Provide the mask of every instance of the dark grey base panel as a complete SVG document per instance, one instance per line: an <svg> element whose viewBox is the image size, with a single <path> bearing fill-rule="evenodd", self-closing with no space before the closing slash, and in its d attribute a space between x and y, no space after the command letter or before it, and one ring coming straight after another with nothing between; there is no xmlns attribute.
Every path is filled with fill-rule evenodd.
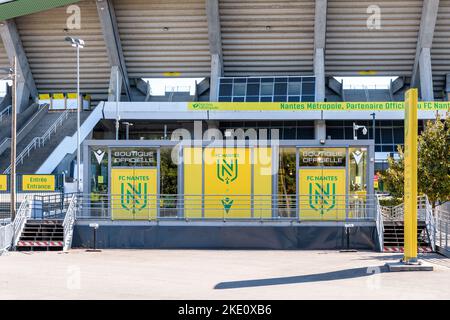
<svg viewBox="0 0 450 320"><path fill-rule="evenodd" d="M324 249L333 250L346 248L345 230L343 226L303 226L299 225L291 226L243 226L179 225L129 225L101 224L97 232L97 248L132 249ZM378 250L376 226L358 226L351 229L350 245L351 249L368 250ZM72 248L91 248L93 244L93 230L86 224L77 224L74 229Z"/></svg>

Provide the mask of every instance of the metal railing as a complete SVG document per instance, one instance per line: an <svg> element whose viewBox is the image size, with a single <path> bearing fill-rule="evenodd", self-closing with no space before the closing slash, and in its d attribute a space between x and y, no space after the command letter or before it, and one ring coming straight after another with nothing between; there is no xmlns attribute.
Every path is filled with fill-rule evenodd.
<svg viewBox="0 0 450 320"><path fill-rule="evenodd" d="M63 250L66 251L71 248L73 235L73 228L76 220L77 202L77 197L74 193L70 200L69 206L68 206L63 223L64 233L64 245Z"/></svg>
<svg viewBox="0 0 450 320"><path fill-rule="evenodd" d="M169 195L162 194L138 195L127 194L119 195L97 194L93 193L79 195L77 217L81 219L146 220L174 220L178 219L190 221L205 220L240 221L261 221L266 220L275 221L376 221L377 209L378 204L375 196L361 196L339 195L328 197L321 197L305 195L286 195L282 196L264 195Z"/></svg>
<svg viewBox="0 0 450 320"><path fill-rule="evenodd" d="M71 202L72 198L75 194L73 193L67 193L56 192L52 193L42 194L37 194L33 196L33 202L32 219L39 219L43 220L47 219L54 220L63 220Z"/></svg>
<svg viewBox="0 0 450 320"><path fill-rule="evenodd" d="M56 133L57 130L64 122L69 116L71 110L65 110L49 128L41 137L35 137L16 158L16 164L22 164L24 159L30 155L30 152L43 146L44 146L46 141L50 139L51 135ZM9 174L11 170L11 164L4 172L4 174Z"/></svg>
<svg viewBox="0 0 450 320"><path fill-rule="evenodd" d="M11 114L11 112L12 106L10 106L12 105L8 106L0 112L0 122L2 122L5 117Z"/></svg>
<svg viewBox="0 0 450 320"><path fill-rule="evenodd" d="M31 214L31 204L28 196L26 196L16 213L16 216L13 222L13 244L14 248L16 246L27 220L30 218Z"/></svg>
<svg viewBox="0 0 450 320"><path fill-rule="evenodd" d="M383 214L382 205L381 207L379 203L379 199L377 196L377 206L376 225L377 229L379 246L380 252L383 252L384 246L384 225Z"/></svg>
<svg viewBox="0 0 450 320"><path fill-rule="evenodd" d="M404 217L404 205L403 203L396 206L388 207L390 206L381 206L381 210L383 215L384 220L391 221L403 221ZM425 221L427 213L427 208L430 207L427 196L418 196L417 200L418 212L418 220Z"/></svg>
<svg viewBox="0 0 450 320"><path fill-rule="evenodd" d="M439 250L445 251L448 255L450 252L450 213L440 208L436 207L435 210L435 228L436 232L435 233L435 243Z"/></svg>
<svg viewBox="0 0 450 320"><path fill-rule="evenodd" d="M419 203L419 206L422 205L425 207L418 211L420 212L418 213L420 221L422 217L425 220L427 236L430 243L433 251L436 251L436 226L435 219L432 206L429 201L427 196L426 196L422 198L422 203ZM421 213L422 215L421 217L420 215ZM426 216L424 217L422 216L424 215Z"/></svg>
<svg viewBox="0 0 450 320"><path fill-rule="evenodd" d="M0 255L5 251L6 251L11 247L12 243L14 230L13 225L10 221L10 223L2 225L0 223Z"/></svg>

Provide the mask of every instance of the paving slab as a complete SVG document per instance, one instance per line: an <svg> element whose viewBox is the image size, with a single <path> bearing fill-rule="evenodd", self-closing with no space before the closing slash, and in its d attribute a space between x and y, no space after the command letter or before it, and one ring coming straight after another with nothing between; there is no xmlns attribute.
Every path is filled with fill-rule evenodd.
<svg viewBox="0 0 450 320"><path fill-rule="evenodd" d="M273 299L277 300L300 299L450 299L450 260L438 254L423 254L418 257L435 268L433 272L389 272L385 264L399 261L402 255L397 253L359 252L341 253L337 251L303 251L295 250L283 251L261 250L103 250L99 252L87 252L83 250L72 250L67 253L55 252L9 252L0 257L0 299L212 299Z"/></svg>

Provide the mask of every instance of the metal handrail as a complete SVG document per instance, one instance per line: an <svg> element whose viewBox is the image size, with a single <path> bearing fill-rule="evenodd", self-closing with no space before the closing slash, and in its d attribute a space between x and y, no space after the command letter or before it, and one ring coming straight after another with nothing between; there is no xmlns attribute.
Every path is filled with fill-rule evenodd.
<svg viewBox="0 0 450 320"><path fill-rule="evenodd" d="M430 243L433 251L435 251L436 241L435 242L436 234L436 226L432 207L427 196L424 197L425 207L425 219L426 227Z"/></svg>
<svg viewBox="0 0 450 320"><path fill-rule="evenodd" d="M67 210L65 216L63 223L64 233L64 245L63 250L66 251L71 248L73 235L73 229L76 219L76 215L77 197L74 193L72 196Z"/></svg>
<svg viewBox="0 0 450 320"><path fill-rule="evenodd" d="M10 106L12 105L8 106L0 112L0 122L2 122L4 117L7 115L11 114L11 112L12 106Z"/></svg>
<svg viewBox="0 0 450 320"><path fill-rule="evenodd" d="M214 219L235 221L240 220L261 221L265 220L272 221L368 221L375 222L377 210L375 196L369 195L362 197L350 197L346 195L337 195L316 200L315 196L303 195L242 194L238 195L222 195L160 194L144 194L140 195L124 194L100 194L93 193L80 195L77 217L85 219L96 218L108 218L128 205L134 208L128 210L132 219L156 220L173 219L208 220ZM134 207L139 207L145 203L145 205L135 211ZM133 212L138 212L139 219L135 216ZM201 213L208 214L206 218ZM315 207L310 206L314 201Z"/></svg>
<svg viewBox="0 0 450 320"><path fill-rule="evenodd" d="M52 125L41 137L35 137L16 158L16 166L19 162L22 164L25 157L28 157L31 151L45 145L46 140L50 139L52 133L56 133L57 128L62 125L64 121L69 117L70 110L64 111ZM4 172L4 174L9 174L12 166L10 165Z"/></svg>
<svg viewBox="0 0 450 320"><path fill-rule="evenodd" d="M4 225L0 225L0 254L1 256L2 252L6 251L10 248L12 244L13 230L13 223L9 223Z"/></svg>
<svg viewBox="0 0 450 320"><path fill-rule="evenodd" d="M377 197L377 212L376 225L378 234L378 238L380 250L382 253L384 249L384 229L383 212L379 202L379 197Z"/></svg>
<svg viewBox="0 0 450 320"><path fill-rule="evenodd" d="M26 196L22 202L18 210L17 211L16 216L13 222L13 231L14 229L13 238L13 247L15 247L16 246L27 220L31 215L31 207L30 202L28 196ZM13 205L15 204L10 204Z"/></svg>
<svg viewBox="0 0 450 320"><path fill-rule="evenodd" d="M436 233L435 238L435 243L438 248L439 246L439 251L444 250L447 256L450 251L449 241L450 239L450 227L449 229L450 221L450 213L446 211L439 207L436 207L434 211L435 225L435 229Z"/></svg>

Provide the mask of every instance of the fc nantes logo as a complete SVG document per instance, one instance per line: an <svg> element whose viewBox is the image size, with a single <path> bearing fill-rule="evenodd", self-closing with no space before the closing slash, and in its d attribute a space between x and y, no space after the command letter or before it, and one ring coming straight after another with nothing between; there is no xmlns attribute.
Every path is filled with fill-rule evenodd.
<svg viewBox="0 0 450 320"><path fill-rule="evenodd" d="M232 159L227 159L224 157L217 160L216 171L216 176L218 180L228 185L237 179L239 174L238 165L238 161L236 157ZM233 200L226 195L221 201L222 206L227 214L229 213L233 204L234 200Z"/></svg>
<svg viewBox="0 0 450 320"><path fill-rule="evenodd" d="M320 212L321 216L322 215L331 210L336 206L336 183L332 182L325 182L321 183L311 182L309 185L309 206L313 209Z"/></svg>
<svg viewBox="0 0 450 320"><path fill-rule="evenodd" d="M142 210L147 207L147 183L137 182L130 183L128 182L121 182L121 205L124 210L130 211L134 214Z"/></svg>
<svg viewBox="0 0 450 320"><path fill-rule="evenodd" d="M221 181L227 184L234 181L238 178L238 161L236 158L232 160L222 159L217 160L217 178Z"/></svg>

